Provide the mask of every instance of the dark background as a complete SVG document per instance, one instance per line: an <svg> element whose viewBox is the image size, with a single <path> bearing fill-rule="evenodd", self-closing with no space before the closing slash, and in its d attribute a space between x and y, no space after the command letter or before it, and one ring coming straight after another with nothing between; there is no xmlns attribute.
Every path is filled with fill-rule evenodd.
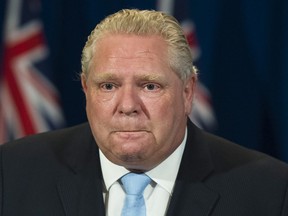
<svg viewBox="0 0 288 216"><path fill-rule="evenodd" d="M180 20L186 18L192 19L196 27L196 32L201 52L200 58L196 63L200 71L200 80L207 86L211 93L213 106L217 120L217 127L212 132L245 146L265 152L282 160L288 161L288 44L288 0L280 0L176 0L177 4L174 15ZM156 0L147 0L143 1L135 0L42 0L42 16L46 38L50 50L51 64L51 79L59 91L66 121L66 127L86 121L84 97L77 74L80 72L80 61L81 51L90 32L99 21L109 14L123 8L139 8L156 9ZM2 32L5 12L5 0L0 0L0 28ZM0 50L0 60L3 54Z"/></svg>

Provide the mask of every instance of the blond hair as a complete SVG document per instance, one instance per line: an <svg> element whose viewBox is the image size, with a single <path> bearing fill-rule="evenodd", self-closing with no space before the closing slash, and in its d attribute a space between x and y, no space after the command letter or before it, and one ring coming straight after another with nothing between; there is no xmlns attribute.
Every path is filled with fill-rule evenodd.
<svg viewBox="0 0 288 216"><path fill-rule="evenodd" d="M188 44L181 27L175 18L162 12L151 10L123 9L107 17L99 23L91 33L83 49L81 62L82 66L82 73L88 76L89 65L94 53L97 41L109 34L130 34L142 36L150 36L154 35L161 36L166 42L168 46L168 62L173 71L183 80L185 80L193 75L197 73L196 69L193 65L193 58Z"/></svg>

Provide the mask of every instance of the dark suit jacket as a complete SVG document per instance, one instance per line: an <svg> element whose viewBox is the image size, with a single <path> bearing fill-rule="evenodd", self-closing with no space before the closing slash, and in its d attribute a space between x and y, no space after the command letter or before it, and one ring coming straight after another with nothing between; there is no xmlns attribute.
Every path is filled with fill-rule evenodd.
<svg viewBox="0 0 288 216"><path fill-rule="evenodd" d="M105 215L105 210L102 193L102 177L97 146L93 138L88 123L71 128L29 137L9 143L1 147L1 180L0 194L1 216L96 216ZM182 216L186 215L205 216L211 215L216 216L260 216L288 215L288 201L287 197L288 173L287 165L263 154L245 149L228 141L202 131L189 122L187 143L184 153L172 198L169 207L167 215Z"/></svg>

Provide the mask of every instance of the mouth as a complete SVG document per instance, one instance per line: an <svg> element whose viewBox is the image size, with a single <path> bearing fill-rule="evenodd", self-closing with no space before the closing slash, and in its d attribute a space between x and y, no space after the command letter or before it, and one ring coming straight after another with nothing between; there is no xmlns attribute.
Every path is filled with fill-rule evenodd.
<svg viewBox="0 0 288 216"><path fill-rule="evenodd" d="M127 126L129 127L116 127L111 130L112 133L134 133L143 132L147 132L150 131L146 128L142 127L131 127Z"/></svg>
<svg viewBox="0 0 288 216"><path fill-rule="evenodd" d="M113 133L119 137L123 139L135 139L140 138L144 136L149 132L145 130L121 130L119 131L114 131Z"/></svg>

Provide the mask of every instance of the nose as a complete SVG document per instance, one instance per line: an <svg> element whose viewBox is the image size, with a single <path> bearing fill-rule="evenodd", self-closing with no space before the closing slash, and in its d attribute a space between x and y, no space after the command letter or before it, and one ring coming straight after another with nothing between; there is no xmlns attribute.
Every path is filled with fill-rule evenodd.
<svg viewBox="0 0 288 216"><path fill-rule="evenodd" d="M131 87L123 87L119 96L118 113L128 116L135 115L139 114L141 110L141 100L139 96L139 94L135 88Z"/></svg>

